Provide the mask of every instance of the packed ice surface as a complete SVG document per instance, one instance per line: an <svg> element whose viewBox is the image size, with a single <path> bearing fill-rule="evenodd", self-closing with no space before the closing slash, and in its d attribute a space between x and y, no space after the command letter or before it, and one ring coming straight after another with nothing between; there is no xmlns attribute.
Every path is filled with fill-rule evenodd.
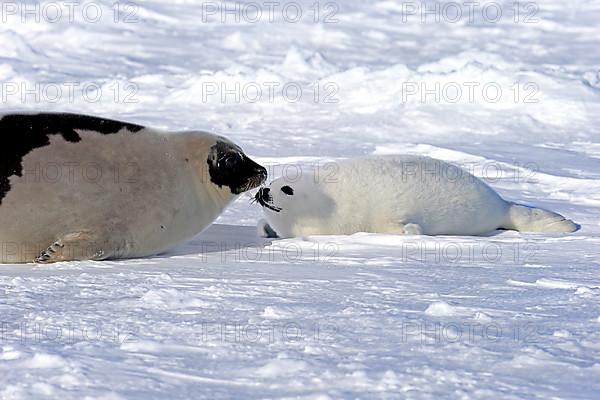
<svg viewBox="0 0 600 400"><path fill-rule="evenodd" d="M371 0L322 3L296 1L303 14L297 23L293 8L276 6L271 16L268 4L257 2L263 13L259 19L249 8L223 15L220 2L146 0L128 7L107 1L80 4L56 22L56 9L42 8L23 22L4 1L0 29L0 71L4 110L58 110L97 114L174 130L203 129L225 134L270 168L274 177L300 165L305 174L315 162L369 154L416 153L456 162L483 177L506 198L551 209L581 223L581 231L567 236L504 232L488 237L402 237L362 233L346 237L312 237L269 241L257 238L255 226L262 212L243 195L207 231L165 255L140 260L46 265L0 266L0 399L61 398L65 399L238 398L553 398L592 399L600 390L600 279L598 250L600 243L600 3L596 1L483 2L471 12L464 6L460 18L446 1L438 4L439 15L423 13L422 3ZM99 5L104 13L97 23L94 11ZM504 13L495 23L498 5Z"/></svg>

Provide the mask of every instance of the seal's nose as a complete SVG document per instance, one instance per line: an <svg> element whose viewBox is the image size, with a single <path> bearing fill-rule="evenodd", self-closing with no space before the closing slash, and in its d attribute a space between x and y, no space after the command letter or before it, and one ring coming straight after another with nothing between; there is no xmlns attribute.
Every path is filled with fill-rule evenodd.
<svg viewBox="0 0 600 400"><path fill-rule="evenodd" d="M261 199L265 202L269 201L269 198L270 188L261 188L259 192L260 194Z"/></svg>
<svg viewBox="0 0 600 400"><path fill-rule="evenodd" d="M270 194L271 189L269 188L260 188L258 192L256 193L255 200L262 206L272 211L276 212L280 212L282 209L273 205L273 199L271 195Z"/></svg>
<svg viewBox="0 0 600 400"><path fill-rule="evenodd" d="M270 189L268 188L264 188L264 187L259 189L255 196L255 200L260 204L264 206L269 199L269 195Z"/></svg>
<svg viewBox="0 0 600 400"><path fill-rule="evenodd" d="M259 165L258 164L258 168L256 170L257 173L260 177L260 184L262 184L266 181L268 174L267 175L267 170L263 167Z"/></svg>

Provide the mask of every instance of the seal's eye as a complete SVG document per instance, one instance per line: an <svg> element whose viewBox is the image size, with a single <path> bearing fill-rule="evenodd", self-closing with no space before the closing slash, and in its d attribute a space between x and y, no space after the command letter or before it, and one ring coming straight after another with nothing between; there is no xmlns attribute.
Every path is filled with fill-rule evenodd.
<svg viewBox="0 0 600 400"><path fill-rule="evenodd" d="M289 186L283 186L281 189L281 191L287 195L292 195L294 194L294 190Z"/></svg>
<svg viewBox="0 0 600 400"><path fill-rule="evenodd" d="M240 154L236 153L233 153L226 155L219 159L218 164L219 167L232 168L234 168L242 159Z"/></svg>

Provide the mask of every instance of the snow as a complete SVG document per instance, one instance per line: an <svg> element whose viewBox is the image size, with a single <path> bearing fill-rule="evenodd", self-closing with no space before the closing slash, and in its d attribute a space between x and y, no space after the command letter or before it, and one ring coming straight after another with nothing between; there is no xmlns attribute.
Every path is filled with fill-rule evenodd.
<svg viewBox="0 0 600 400"><path fill-rule="evenodd" d="M435 302L430 305L427 308L423 313L430 316L438 317L442 317L449 316L447 317L455 316L457 313L455 307L452 306L445 302Z"/></svg>
<svg viewBox="0 0 600 400"><path fill-rule="evenodd" d="M473 20L421 22L421 15L402 15L402 2L370 0L338 2L337 23L322 22L333 11L320 2L319 22L315 24L311 1L297 1L305 15L298 23L286 22L278 8L271 23L266 10L260 22L221 20L221 15L208 15L199 1L137 2L136 23L121 22L132 11L122 9L115 24L110 1L100 1L105 16L95 24L84 19L78 6L73 18L52 23L3 14L0 29L0 73L3 110L58 110L91 113L169 129L205 129L227 135L269 168L274 178L296 164L307 174L315 162L371 154L423 154L459 164L488 181L502 196L558 211L582 225L580 232L566 236L505 232L491 237L403 237L375 234L271 240L257 238L256 225L262 211L244 195L205 232L167 254L140 260L0 267L0 399L300 398L305 399L368 398L596 398L600 385L600 284L598 248L600 244L600 75L598 47L600 2L544 0L538 3L537 23L522 22L529 11L523 8L516 24L510 1L500 1L505 15L496 24L483 19L479 8ZM94 81L102 89L97 103L84 96L81 88ZM290 83L302 88L302 98L292 103L281 88ZM234 89L237 81L248 90L238 101L232 93L223 101L221 88ZM502 96L492 103L482 89L486 83L501 88ZM437 82L448 92L423 96L422 85L432 90ZM58 102L49 101L58 84L63 91ZM469 83L480 84L469 99ZM45 95L37 84L53 84ZM279 83L270 98L269 84ZM76 87L70 100L67 83ZM216 87L219 93L209 96L207 89ZM22 88L42 94L25 94Z"/></svg>

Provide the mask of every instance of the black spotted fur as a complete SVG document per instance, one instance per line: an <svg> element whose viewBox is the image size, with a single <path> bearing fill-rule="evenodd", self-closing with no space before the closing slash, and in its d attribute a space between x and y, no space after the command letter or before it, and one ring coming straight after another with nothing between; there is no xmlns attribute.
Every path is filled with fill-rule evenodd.
<svg viewBox="0 0 600 400"><path fill-rule="evenodd" d="M105 134L115 134L123 129L135 133L145 128L139 125L91 116L65 113L38 113L34 114L7 114L0 117L0 133L1 137L0 154L0 204L11 188L9 179L12 175L22 177L22 159L33 150L50 144L50 135L60 135L68 142L76 143L82 140L77 130L86 130L98 132Z"/></svg>

